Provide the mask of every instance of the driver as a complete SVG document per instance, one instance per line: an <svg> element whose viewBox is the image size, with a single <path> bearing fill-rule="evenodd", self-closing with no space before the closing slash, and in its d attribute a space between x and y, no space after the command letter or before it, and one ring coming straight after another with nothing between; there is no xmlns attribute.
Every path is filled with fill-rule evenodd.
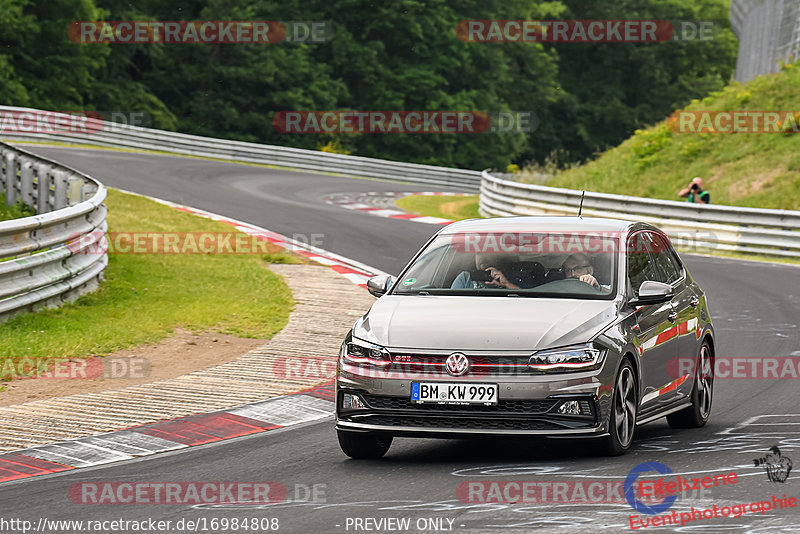
<svg viewBox="0 0 800 534"><path fill-rule="evenodd" d="M562 271L566 278L570 278L577 279L590 285L598 289L611 289L601 285L594 276L594 268L591 264L588 256L583 253L573 253L565 259L562 265Z"/></svg>
<svg viewBox="0 0 800 534"><path fill-rule="evenodd" d="M498 266L505 263L500 255L492 254L479 253L475 255L475 266L480 271L485 271L490 276L490 280L486 281L473 280L469 272L465 271L461 272L455 279L451 285L451 289L480 288L495 288L520 289L519 285L509 280L508 278Z"/></svg>

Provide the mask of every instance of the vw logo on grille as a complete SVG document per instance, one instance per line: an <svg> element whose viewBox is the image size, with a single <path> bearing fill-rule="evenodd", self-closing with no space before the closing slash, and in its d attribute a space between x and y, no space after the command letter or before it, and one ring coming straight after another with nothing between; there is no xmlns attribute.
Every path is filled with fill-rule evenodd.
<svg viewBox="0 0 800 534"><path fill-rule="evenodd" d="M462 353L456 352L449 355L445 361L445 368L448 373L453 376L461 376L468 372L470 365L470 360Z"/></svg>

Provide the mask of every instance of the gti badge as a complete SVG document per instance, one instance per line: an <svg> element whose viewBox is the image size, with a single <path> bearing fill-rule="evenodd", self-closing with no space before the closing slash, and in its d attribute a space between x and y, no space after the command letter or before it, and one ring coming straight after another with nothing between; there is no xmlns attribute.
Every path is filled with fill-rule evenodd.
<svg viewBox="0 0 800 534"><path fill-rule="evenodd" d="M470 368L470 361L464 353L456 352L448 356L445 362L446 371L453 376L460 376L466 374Z"/></svg>

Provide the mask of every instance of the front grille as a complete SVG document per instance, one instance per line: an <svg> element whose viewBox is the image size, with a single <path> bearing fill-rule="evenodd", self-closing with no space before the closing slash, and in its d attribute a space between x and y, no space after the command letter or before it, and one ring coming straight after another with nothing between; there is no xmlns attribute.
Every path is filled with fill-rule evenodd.
<svg viewBox="0 0 800 534"><path fill-rule="evenodd" d="M490 415L506 414L511 415L529 415L546 413L557 405L558 400L536 400L532 401L510 400L500 400L496 406L470 405L452 405L427 403L423 404L412 403L409 398L373 395L369 394L359 394L371 408L381 410L411 410L423 412L437 412L442 411L464 413L478 413Z"/></svg>
<svg viewBox="0 0 800 534"><path fill-rule="evenodd" d="M372 415L359 418L359 422L383 426L396 427L410 427L461 430L488 430L552 431L563 430L567 428L574 428L576 425L562 425L548 421L525 419L475 419L456 417L424 417L377 415ZM579 426L588 428L593 425L588 423Z"/></svg>
<svg viewBox="0 0 800 534"><path fill-rule="evenodd" d="M483 356L469 356L470 364L470 370L465 376L478 377L492 375L508 376L517 375L526 375L539 374L528 367L529 355L513 357ZM392 354L392 371L405 373L409 375L419 375L423 377L448 377L445 367L445 361L449 355Z"/></svg>

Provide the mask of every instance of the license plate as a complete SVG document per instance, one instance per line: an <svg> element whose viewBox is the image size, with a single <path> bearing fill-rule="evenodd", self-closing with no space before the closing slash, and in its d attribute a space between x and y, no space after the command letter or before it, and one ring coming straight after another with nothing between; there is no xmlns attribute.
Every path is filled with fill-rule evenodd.
<svg viewBox="0 0 800 534"><path fill-rule="evenodd" d="M435 382L412 382L411 401L418 404L427 403L454 405L470 405L474 404L490 406L497 404L499 388L497 384L485 384L465 383L454 384Z"/></svg>

